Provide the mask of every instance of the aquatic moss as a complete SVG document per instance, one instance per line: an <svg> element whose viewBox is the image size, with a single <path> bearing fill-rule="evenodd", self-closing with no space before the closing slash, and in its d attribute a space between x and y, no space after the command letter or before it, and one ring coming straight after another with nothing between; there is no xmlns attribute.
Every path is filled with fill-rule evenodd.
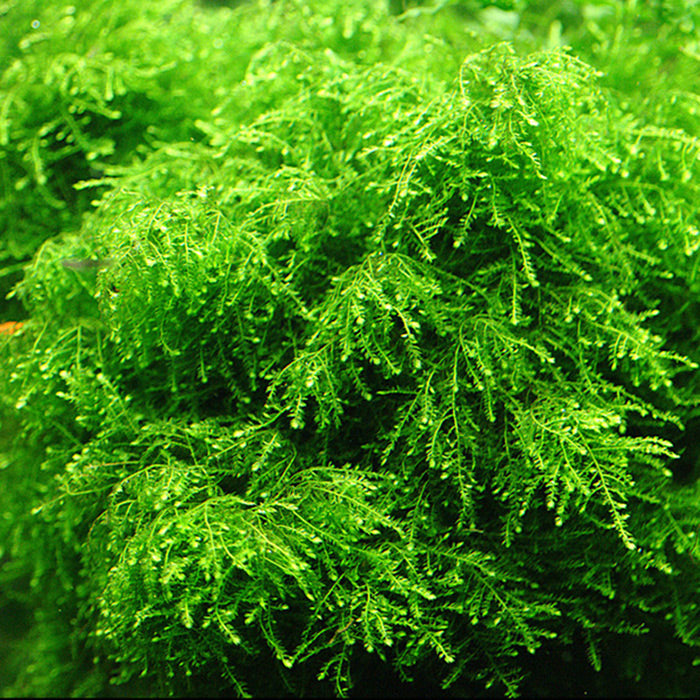
<svg viewBox="0 0 700 700"><path fill-rule="evenodd" d="M292 2L265 4L270 34L214 108L192 107L193 140L174 131L129 163L114 163L78 188L98 201L79 216L79 226L52 237L38 250L15 291L28 316L20 331L1 339L4 446L3 572L15 595L29 581L28 601L41 609L30 641L49 654L67 693L103 693L109 680L152 693L347 693L375 661L417 684L436 677L450 692L571 692L566 671L542 676L542 660L585 655L602 680L588 687L615 689L615 674L657 683L643 663L653 649L664 648L665 691L689 692L698 678L691 662L698 644L698 471L690 437L697 422L697 135L692 110L674 121L660 105L611 88L599 71L567 49L524 51L509 43L475 44L466 56L441 45L457 68L425 76L429 62L415 55L416 31L445 15L421 7L397 15L351 3L335 23ZM46 692L48 671L19 673L10 691ZM286 36L276 34L284 12L299 19ZM380 47L381 12L396 51ZM326 31L315 47L305 26ZM55 643L61 629L72 630L65 645Z"/></svg>

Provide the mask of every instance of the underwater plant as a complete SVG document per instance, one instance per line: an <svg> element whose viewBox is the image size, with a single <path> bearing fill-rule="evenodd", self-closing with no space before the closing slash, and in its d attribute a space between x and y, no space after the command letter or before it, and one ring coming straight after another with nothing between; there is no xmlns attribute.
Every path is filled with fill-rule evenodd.
<svg viewBox="0 0 700 700"><path fill-rule="evenodd" d="M211 56L185 71L187 119L95 173L66 172L80 201L75 220L41 243L12 293L25 317L0 335L0 547L3 614L24 616L27 636L8 645L7 694L107 694L111 683L141 694L367 694L382 678L445 693L579 693L616 693L621 687L690 695L699 681L700 612L698 419L698 169L700 142L693 91L677 89L673 115L661 92L627 93L586 59L588 25L571 24L581 49L543 45L524 5L504 3L495 35L519 16L526 34L452 45L438 29L462 21L466 35L495 14L481 3L306 3L277 1L201 10L221 52L254 25L269 31L235 52L241 62ZM214 104L197 93L217 60L233 68ZM172 2L173 26L185 28L193 3ZM689 48L678 61L683 76L697 58Z"/></svg>

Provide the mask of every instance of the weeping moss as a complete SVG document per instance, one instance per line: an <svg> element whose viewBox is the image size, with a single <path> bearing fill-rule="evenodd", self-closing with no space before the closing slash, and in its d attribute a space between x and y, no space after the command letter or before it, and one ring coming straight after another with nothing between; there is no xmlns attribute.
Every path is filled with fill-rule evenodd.
<svg viewBox="0 0 700 700"><path fill-rule="evenodd" d="M657 92L625 92L588 38L615 25L614 10L604 3L576 7L586 22L553 18L546 33L527 23L533 6L484 8L478 2L390 7L346 2L341 10L283 1L204 11L175 1L160 40L176 51L170 40L196 21L218 35L187 35L204 58L152 71L148 80L168 80L157 99L173 122L158 120L159 138L144 138L87 176L80 166L46 178L46 189L73 182L77 216L40 243L12 296L22 304L24 324L0 337L2 446L0 522L4 606L36 611L27 636L9 645L31 663L8 670L7 694L108 694L110 682L143 694L365 694L382 678L449 693L613 693L625 690L688 694L698 685L698 460L691 438L698 425L697 347L698 139L692 92L670 104ZM658 26L677 42L686 36L680 10ZM541 35L576 38L579 49L549 45ZM124 37L137 36L131 22L154 21L125 14ZM19 136L5 160L26 161ZM105 74L137 80L105 58ZM134 124L129 106L113 121ZM110 126L96 139L118 143ZM474 37L490 21L489 40Z"/></svg>

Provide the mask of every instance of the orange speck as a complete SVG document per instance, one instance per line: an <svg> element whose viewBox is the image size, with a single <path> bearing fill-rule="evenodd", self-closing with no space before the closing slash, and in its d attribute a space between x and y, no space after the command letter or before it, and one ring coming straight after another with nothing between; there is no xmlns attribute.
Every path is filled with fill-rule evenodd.
<svg viewBox="0 0 700 700"><path fill-rule="evenodd" d="M12 334L21 328L25 323L21 321L8 321L0 323L0 334L5 334L9 335Z"/></svg>

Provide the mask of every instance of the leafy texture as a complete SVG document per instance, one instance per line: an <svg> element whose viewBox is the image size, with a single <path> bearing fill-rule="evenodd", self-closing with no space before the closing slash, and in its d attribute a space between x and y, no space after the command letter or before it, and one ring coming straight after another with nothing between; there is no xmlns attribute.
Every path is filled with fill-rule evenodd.
<svg viewBox="0 0 700 700"><path fill-rule="evenodd" d="M8 692L96 694L113 682L146 693L349 693L376 660L408 683L435 677L448 692L572 692L565 677L543 677L541 660L573 650L603 676L589 685L612 693L617 676L646 681L643 659L660 647L674 676L661 692L689 693L697 685L698 607L698 467L691 436L698 424L698 127L694 93L678 91L671 109L667 92L623 93L624 61L589 41L587 32L606 32L612 10L606 2L575 9L592 19L584 27L552 17L548 45L528 19L538 6L482 8L480 3L387 4L352 2L331 8L290 1L208 10L169 2L167 21L124 11L122 44L77 14L55 36L117 42L100 67L77 48L95 83L80 131L91 151L70 147L80 166L36 156L33 187L19 188L3 205L13 216L40 196L48 203L73 184L74 219L56 220L13 291L27 317L18 332L0 335L2 444L0 547L6 605L23 597L40 611L23 648L34 647L34 667L15 672ZM31 143L64 126L31 128L5 97L6 168L26 169ZM65 53L42 50L18 59L8 47L1 86L27 66L66 65ZM147 22L160 22L164 50L131 47ZM693 7L655 25L680 42ZM191 62L168 63L181 31L192 44ZM555 33L569 32L581 50L557 48ZM135 143L117 157L121 121ZM83 92L42 91L78 106ZM99 136L91 131L99 115L115 123ZM686 43L679 76L697 57ZM97 173L84 171L94 152L103 163ZM486 40L474 38L481 22L491 27ZM154 109L136 109L141 89Z"/></svg>

